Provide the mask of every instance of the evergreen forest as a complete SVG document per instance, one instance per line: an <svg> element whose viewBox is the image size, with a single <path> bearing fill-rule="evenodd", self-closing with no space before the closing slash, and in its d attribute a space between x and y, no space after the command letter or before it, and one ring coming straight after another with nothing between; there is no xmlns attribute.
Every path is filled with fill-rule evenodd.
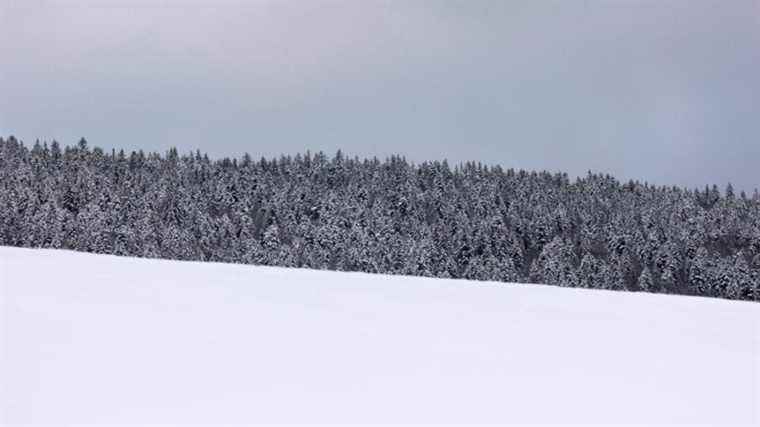
<svg viewBox="0 0 760 427"><path fill-rule="evenodd" d="M509 169L470 162L451 166L445 160L415 164L400 157L361 159L338 152L329 156L321 152L257 159L251 157L212 159L199 152L183 154L172 148L166 154L101 150L83 139L73 146L37 142L29 147L13 137L0 138L0 245L42 248L56 248L115 255L480 280L534 283L571 287L693 295L746 300L760 299L760 194L736 193L731 185L690 188L652 185L636 181L621 182L609 175L591 173L573 180L567 174Z"/></svg>

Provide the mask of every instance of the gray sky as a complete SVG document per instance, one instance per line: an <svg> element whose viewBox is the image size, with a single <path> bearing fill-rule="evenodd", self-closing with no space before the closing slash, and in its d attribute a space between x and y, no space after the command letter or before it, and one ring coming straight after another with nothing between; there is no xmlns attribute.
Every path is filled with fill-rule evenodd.
<svg viewBox="0 0 760 427"><path fill-rule="evenodd" d="M95 146L162 151L175 145L183 152L199 149L217 157L248 152L255 156L322 150L332 155L339 147L350 155L377 156L400 153L415 161L447 158L452 162L476 160L515 168L561 170L576 176L590 169L661 184L696 186L731 182L747 191L760 186L760 1L575 0L557 1L396 1L72 0L66 1L0 0L0 133L32 142L37 138L72 143L83 135Z"/></svg>

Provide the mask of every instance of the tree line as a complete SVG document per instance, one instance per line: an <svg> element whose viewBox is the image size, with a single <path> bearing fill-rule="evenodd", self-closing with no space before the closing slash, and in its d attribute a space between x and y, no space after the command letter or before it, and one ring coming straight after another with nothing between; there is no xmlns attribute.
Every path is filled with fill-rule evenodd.
<svg viewBox="0 0 760 427"><path fill-rule="evenodd" d="M240 158L212 160L200 152L181 154L174 148L163 154L94 149L83 139L71 147L37 142L30 147L12 137L0 140L0 245L70 249L97 253L169 259L226 262L347 271L546 284L563 286L695 295L748 300L760 299L760 194L736 194L730 183L722 192L715 185L697 189L650 185L636 181L622 183L607 174L593 174L572 180L566 174L508 169L469 162L451 167L445 160L414 164L397 155L381 160L314 153L255 160L247 154Z"/></svg>

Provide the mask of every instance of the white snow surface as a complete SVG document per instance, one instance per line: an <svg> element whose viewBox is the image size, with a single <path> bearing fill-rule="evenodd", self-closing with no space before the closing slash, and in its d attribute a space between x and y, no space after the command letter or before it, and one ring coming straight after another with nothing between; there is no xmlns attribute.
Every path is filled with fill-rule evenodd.
<svg viewBox="0 0 760 427"><path fill-rule="evenodd" d="M70 424L305 423L631 423L645 424L700 423L719 425L759 423L760 401L760 304L712 299L512 284L128 258L60 251L0 247L0 281L2 310L1 421L7 425L30 423Z"/></svg>

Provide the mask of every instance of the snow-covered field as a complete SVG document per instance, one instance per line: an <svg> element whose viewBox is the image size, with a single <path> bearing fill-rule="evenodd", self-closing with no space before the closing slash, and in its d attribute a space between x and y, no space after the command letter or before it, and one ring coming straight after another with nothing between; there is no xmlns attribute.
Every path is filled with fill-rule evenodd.
<svg viewBox="0 0 760 427"><path fill-rule="evenodd" d="M246 266L133 259L68 252L0 247L2 421L8 425L24 423L167 423L340 422L673 423L750 424L760 422L760 304L688 297L592 291L530 285L517 285Z"/></svg>

